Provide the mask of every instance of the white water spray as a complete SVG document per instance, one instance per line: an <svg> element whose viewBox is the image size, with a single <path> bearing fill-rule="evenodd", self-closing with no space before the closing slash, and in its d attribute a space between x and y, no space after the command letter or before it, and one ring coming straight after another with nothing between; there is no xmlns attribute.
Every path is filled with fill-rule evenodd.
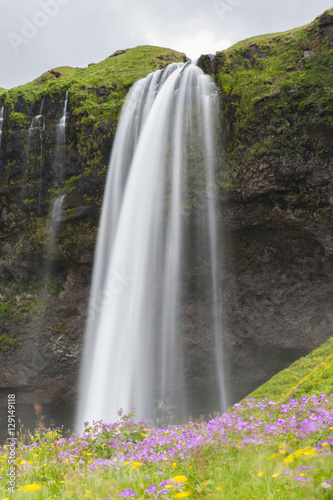
<svg viewBox="0 0 333 500"><path fill-rule="evenodd" d="M213 83L196 65L172 65L164 73L160 71L150 75L133 86L124 106L115 138L105 191L95 259L77 413L77 428L82 429L83 422L96 420L115 421L119 407L127 411L132 407L136 408L138 417L161 421L159 410L163 407L167 416L183 420L194 414L222 411L226 407L222 352L222 331L219 265L219 240L215 202L216 173L213 166L217 155L214 146L217 95ZM198 314L207 346L208 357L197 366L201 348L196 340L195 320L191 319L191 310Z"/></svg>

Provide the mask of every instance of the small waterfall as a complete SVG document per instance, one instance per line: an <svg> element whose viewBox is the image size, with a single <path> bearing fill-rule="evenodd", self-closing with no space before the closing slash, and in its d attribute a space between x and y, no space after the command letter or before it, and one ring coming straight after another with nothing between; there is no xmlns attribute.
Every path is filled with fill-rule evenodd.
<svg viewBox="0 0 333 500"><path fill-rule="evenodd" d="M0 116L0 149L1 151L2 134L2 130L4 119L4 106L1 107Z"/></svg>
<svg viewBox="0 0 333 500"><path fill-rule="evenodd" d="M107 422L115 421L119 408L126 410L136 407L138 418L146 418L161 422L160 411L164 410L165 416L185 421L190 415L225 410L226 402L223 367L221 293L219 255L220 237L217 226L215 161L217 93L211 79L193 64L173 64L164 72L158 71L134 84L126 100L118 126L109 167L95 256L88 320L81 373L77 425L81 430L84 421L103 420ZM207 349L207 356L202 357L202 349Z"/></svg>
<svg viewBox="0 0 333 500"><path fill-rule="evenodd" d="M51 270L51 263L55 256L56 245L57 237L61 227L61 224L65 216L65 210L66 194L63 193L53 200L52 207L50 211L50 229L47 247L47 263L48 267L45 272L46 281L48 281ZM60 187L63 187L63 183L65 164L65 149L66 137L65 133L66 129L67 109L68 105L68 90L66 92L62 115L56 127L55 157L54 160L54 173Z"/></svg>
<svg viewBox="0 0 333 500"><path fill-rule="evenodd" d="M65 194L62 194L53 201L52 206L49 217L50 222L49 231L46 250L46 265L44 271L44 282L43 287L45 287L49 281L52 269L52 263L56 256L56 245L58 234L65 216L65 204L66 198Z"/></svg>
<svg viewBox="0 0 333 500"><path fill-rule="evenodd" d="M66 198L65 194L62 194L54 200L51 212L51 225L55 234L57 234L57 233L64 218L64 208L65 198Z"/></svg>
<svg viewBox="0 0 333 500"><path fill-rule="evenodd" d="M37 214L40 215L42 186L43 156L43 141L45 130L45 120L43 115L44 99L43 99L40 108L39 114L34 117L28 130L27 145L26 149L27 151L26 179L31 193L31 188L34 193L38 190L38 205Z"/></svg>
<svg viewBox="0 0 333 500"><path fill-rule="evenodd" d="M62 115L57 126L56 141L55 159L54 166L54 172L60 186L63 184L64 171L65 165L65 146L66 134L65 136L66 128L67 111L68 103L68 90L66 93Z"/></svg>

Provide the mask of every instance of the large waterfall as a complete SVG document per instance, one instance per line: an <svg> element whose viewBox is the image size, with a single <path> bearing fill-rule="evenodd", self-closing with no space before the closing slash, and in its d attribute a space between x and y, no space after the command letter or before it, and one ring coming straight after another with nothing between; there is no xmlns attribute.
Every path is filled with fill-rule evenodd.
<svg viewBox="0 0 333 500"><path fill-rule="evenodd" d="M215 171L216 143L217 93L213 82L194 64L172 64L164 72L158 71L139 81L133 86L126 100L118 126L109 167L95 257L87 328L81 373L77 428L82 428L83 422L103 419L107 422L115 421L119 407L126 411L135 406L138 417L161 423L225 409L226 404L223 369L220 266L218 262L220 237L217 228L216 196L217 176ZM202 327L205 342L196 339ZM208 353L202 355L203 342Z"/></svg>

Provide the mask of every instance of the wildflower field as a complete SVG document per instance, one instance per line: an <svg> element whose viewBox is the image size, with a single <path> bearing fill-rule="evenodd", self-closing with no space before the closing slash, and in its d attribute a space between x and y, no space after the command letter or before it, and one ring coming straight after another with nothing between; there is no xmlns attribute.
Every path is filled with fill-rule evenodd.
<svg viewBox="0 0 333 500"><path fill-rule="evenodd" d="M66 499L114 499L121 498L174 499L190 497L196 499L274 499L279 498L306 499L333 498L333 395L320 394L293 399L282 405L266 399L258 401L251 398L233 406L229 412L205 422L156 429L148 428L144 422L132 423L132 415L120 415L118 423L87 425L83 434L64 437L59 429L51 430L40 429L30 436L30 443L19 441L16 451L16 493L8 492L9 452L6 445L1 448L1 498Z"/></svg>
<svg viewBox="0 0 333 500"><path fill-rule="evenodd" d="M203 422L190 422L185 425L171 425L161 428L150 428L145 421L134 423L134 411L126 416L120 411L117 423L108 424L100 422L93 425L86 424L84 433L75 435L67 435L60 429L37 429L34 434L25 434L17 440L17 446L13 448L10 441L0 448L0 500L21 499L75 499L108 500L126 498L171 500L181 498L233 500L313 499L333 499L333 419L332 358L333 344L331 339L317 350L274 377L258 391L268 394L270 388L276 397L280 386L280 398L273 401L266 397L262 399L250 397L236 404L225 413ZM15 485L13 491L9 490L11 479Z"/></svg>

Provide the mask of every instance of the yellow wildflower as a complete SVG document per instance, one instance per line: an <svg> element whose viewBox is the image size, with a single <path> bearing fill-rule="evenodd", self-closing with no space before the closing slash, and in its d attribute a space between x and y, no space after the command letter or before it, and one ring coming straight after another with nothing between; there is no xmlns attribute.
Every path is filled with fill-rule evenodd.
<svg viewBox="0 0 333 500"><path fill-rule="evenodd" d="M258 472L258 474L257 474L259 477L263 475L263 472Z"/></svg>
<svg viewBox="0 0 333 500"><path fill-rule="evenodd" d="M316 450L315 449L311 449L309 450L304 452L304 455L308 455L313 456L316 454Z"/></svg>
<svg viewBox="0 0 333 500"><path fill-rule="evenodd" d="M27 491L35 491L42 488L42 486L35 483L34 484L30 484L23 487L24 490Z"/></svg>
<svg viewBox="0 0 333 500"><path fill-rule="evenodd" d="M183 475L178 475L174 477L173 476L172 480L177 483L180 482L185 483L183 482L187 482L187 477Z"/></svg>
<svg viewBox="0 0 333 500"><path fill-rule="evenodd" d="M143 465L142 462L133 462L132 467L131 465L130 469L135 469L135 468Z"/></svg>
<svg viewBox="0 0 333 500"><path fill-rule="evenodd" d="M188 497L190 496L190 492L181 492L177 493L171 498L176 499Z"/></svg>

